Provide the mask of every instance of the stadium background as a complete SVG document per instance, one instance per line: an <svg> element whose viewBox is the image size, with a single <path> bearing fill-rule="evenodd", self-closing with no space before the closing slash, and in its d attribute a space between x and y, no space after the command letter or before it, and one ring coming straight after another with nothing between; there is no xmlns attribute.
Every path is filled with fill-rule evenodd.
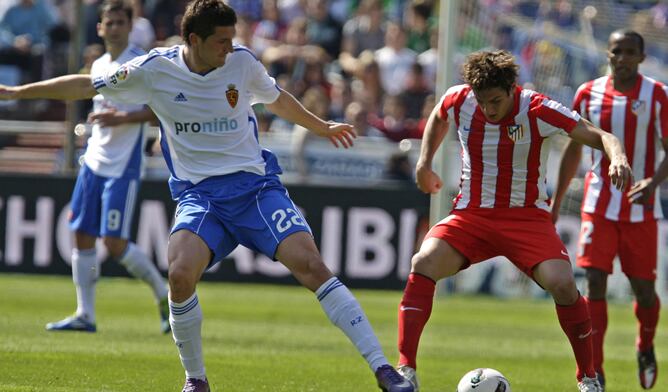
<svg viewBox="0 0 668 392"><path fill-rule="evenodd" d="M668 80L667 2L661 1L584 0L572 1L478 0L472 1L387 0L374 2L350 0L274 1L229 1L242 17L238 27L238 42L254 50L283 87L297 96L311 109L329 117L354 123L362 136L353 150L342 152L329 149L326 143L302 137L302 129L275 119L261 107L256 107L262 128L261 143L276 152L285 171L283 178L296 201L306 212L327 262L352 287L403 288L410 258L427 224L429 200L414 188L412 170L419 147L425 108L430 108L448 81L457 83L457 71L466 54L479 49L500 48L513 52L521 66L520 83L568 104L577 86L606 72L605 42L612 29L632 27L645 36L647 58L640 71L661 81ZM70 132L90 108L86 103L68 105L53 101L2 102L0 119L0 271L69 275L69 237L65 223L67 204L85 139ZM31 42L25 64L13 64L7 60L17 47L9 22L0 25L0 83L16 84L72 72L85 72L100 48L94 32L96 0L34 0L34 6L51 15L40 36ZM138 244L152 255L163 273L166 269L165 244L173 208L166 189L164 163L153 145L156 131L149 132L147 172L136 214L135 234ZM541 290L503 259L474 268L446 282L444 292L487 293L502 296L544 296ZM147 49L155 46L179 43L177 23L186 1L148 0L134 2L141 16L133 39ZM206 279L217 280L293 283L281 266L239 248L229 261L206 275ZM578 212L583 181L575 179L572 184L558 228L572 255L579 228ZM457 145L449 142L442 155L447 188L436 202L443 211L456 188L459 168ZM666 250L668 233L663 222L660 231L660 266L658 287L663 298L668 299ZM629 286L617 272L609 283L611 297L626 301L630 299ZM106 276L124 275L121 269L108 261L102 268ZM452 40L453 51L438 51L438 38ZM398 57L383 47L391 40L402 48ZM362 27L379 17L379 30L365 33ZM7 0L0 3L0 16L19 0ZM557 169L559 145L550 158L550 165ZM575 270L581 284L583 271ZM447 75L439 74L439 69L449 70Z"/></svg>

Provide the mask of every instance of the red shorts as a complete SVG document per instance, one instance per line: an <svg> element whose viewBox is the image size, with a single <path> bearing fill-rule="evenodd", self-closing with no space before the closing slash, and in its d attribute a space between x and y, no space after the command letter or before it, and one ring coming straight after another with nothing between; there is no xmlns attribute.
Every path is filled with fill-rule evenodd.
<svg viewBox="0 0 668 392"><path fill-rule="evenodd" d="M498 256L505 256L522 271L531 277L535 266L544 261L554 259L570 261L567 251L559 236L548 212L537 208L477 208L475 209L453 210L450 215L435 225L427 234L427 238L434 237L444 240L463 255L469 263L465 267Z"/></svg>
<svg viewBox="0 0 668 392"><path fill-rule="evenodd" d="M632 223L612 221L598 215L583 213L576 261L578 266L584 268L596 268L611 274L613 270L613 260L618 254L622 270L627 276L642 279L655 281L656 277L658 236L658 225L656 220Z"/></svg>

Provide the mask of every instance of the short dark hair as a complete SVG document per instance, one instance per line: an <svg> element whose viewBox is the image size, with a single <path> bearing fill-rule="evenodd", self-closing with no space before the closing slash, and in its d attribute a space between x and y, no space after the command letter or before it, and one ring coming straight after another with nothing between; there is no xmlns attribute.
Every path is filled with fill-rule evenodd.
<svg viewBox="0 0 668 392"><path fill-rule="evenodd" d="M187 45L191 45L188 38L190 33L194 33L204 40L215 33L215 27L222 26L234 26L237 22L237 17L235 11L221 0L192 0L187 6L181 24L182 38Z"/></svg>
<svg viewBox="0 0 668 392"><path fill-rule="evenodd" d="M111 12L123 12L127 15L129 20L132 21L133 17L133 10L130 4L123 0L105 0L98 8L98 20L101 21L104 14Z"/></svg>
<svg viewBox="0 0 668 392"><path fill-rule="evenodd" d="M641 34L640 34L634 30L628 29L619 29L614 31L610 34L610 38L614 36L615 35L620 35L624 37L630 37L636 39L640 52L640 53L644 53L644 39Z"/></svg>
<svg viewBox="0 0 668 392"><path fill-rule="evenodd" d="M475 91L486 90L492 88L500 88L509 93L511 88L516 82L518 75L519 67L514 61L513 55L504 50L499 50L493 52L485 51L474 52L467 57L462 69L462 76L465 82Z"/></svg>

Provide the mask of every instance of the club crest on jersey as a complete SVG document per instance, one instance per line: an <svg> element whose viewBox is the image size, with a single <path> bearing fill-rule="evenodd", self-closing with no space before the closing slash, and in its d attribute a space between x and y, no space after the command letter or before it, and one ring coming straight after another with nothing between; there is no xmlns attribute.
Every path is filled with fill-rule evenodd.
<svg viewBox="0 0 668 392"><path fill-rule="evenodd" d="M645 112L646 108L646 104L645 101L639 100L633 100L631 104L631 111L637 116Z"/></svg>
<svg viewBox="0 0 668 392"><path fill-rule="evenodd" d="M238 96L239 98L238 91L235 85L233 84L229 84L227 90L225 94L228 102L232 108L235 108L238 102Z"/></svg>
<svg viewBox="0 0 668 392"><path fill-rule="evenodd" d="M523 138L524 134L523 130L523 126L520 124L516 125L511 125L507 126L507 130L509 138L514 142L516 142L521 139Z"/></svg>
<svg viewBox="0 0 668 392"><path fill-rule="evenodd" d="M110 82L113 84L117 84L120 82L124 81L127 77L128 73L128 68L123 65L118 68L118 69L110 78Z"/></svg>

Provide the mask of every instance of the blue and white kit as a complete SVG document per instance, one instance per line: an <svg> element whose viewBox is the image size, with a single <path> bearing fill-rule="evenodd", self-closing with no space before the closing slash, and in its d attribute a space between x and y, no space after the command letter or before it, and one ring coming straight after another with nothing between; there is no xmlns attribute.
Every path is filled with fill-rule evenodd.
<svg viewBox="0 0 668 392"><path fill-rule="evenodd" d="M98 124L93 124L92 133L87 142L86 152L83 156L83 161L72 196L70 226L73 231L80 231L96 237L107 236L127 239L130 235L131 223L142 170L142 158L144 139L143 124L131 123L112 127L102 127ZM91 74L93 78L115 70L122 64L144 54L142 49L129 45L116 60L112 60L110 54L106 53L94 62L91 69ZM93 98L93 112L97 113L111 109L130 112L142 110L145 105L122 103L118 100L110 100L99 94Z"/></svg>
<svg viewBox="0 0 668 392"><path fill-rule="evenodd" d="M108 98L150 106L159 119L162 152L171 174L170 185L172 196L178 203L175 222L172 233L185 228L203 238L213 253L213 262L219 261L240 244L274 258L278 244L289 235L298 231L310 232L310 228L278 179L281 170L274 155L259 145L257 121L251 105L257 103L272 103L279 97L280 91L274 79L268 75L264 67L246 47L235 45L233 53L228 54L224 65L203 75L190 71L183 58L184 45L168 48L156 48L144 56L135 58L103 76L93 78L93 86Z"/></svg>

